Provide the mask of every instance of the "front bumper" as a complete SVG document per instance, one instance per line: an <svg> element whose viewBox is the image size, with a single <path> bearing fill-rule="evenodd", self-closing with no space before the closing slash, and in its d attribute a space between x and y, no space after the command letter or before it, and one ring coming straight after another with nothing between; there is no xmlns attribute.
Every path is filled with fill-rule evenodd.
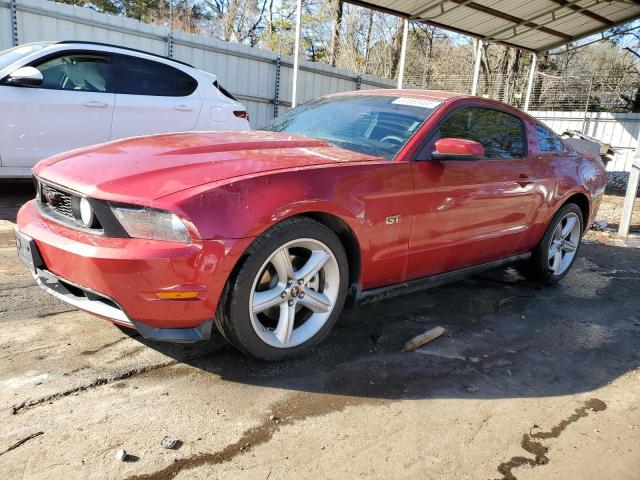
<svg viewBox="0 0 640 480"><path fill-rule="evenodd" d="M35 204L32 200L24 205L19 212L17 222L20 231L34 240L43 263L34 273L37 282L45 291L74 306L119 324L134 328L146 338L161 340L187 342L209 338L218 300L231 270L251 239L231 240L207 240L189 244L128 238L110 238L80 231L52 222L38 213ZM197 298L167 300L159 298L155 293L188 291L199 291Z"/></svg>

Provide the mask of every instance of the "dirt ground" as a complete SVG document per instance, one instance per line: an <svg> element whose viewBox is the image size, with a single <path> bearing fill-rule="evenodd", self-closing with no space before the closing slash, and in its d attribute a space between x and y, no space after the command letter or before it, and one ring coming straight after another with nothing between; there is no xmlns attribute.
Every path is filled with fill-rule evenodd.
<svg viewBox="0 0 640 480"><path fill-rule="evenodd" d="M544 288L524 283L511 271L497 271L454 284L344 312L330 338L307 355L288 362L264 363L241 356L218 336L206 344L180 346L147 342L124 334L110 323L72 309L41 292L16 258L12 230L16 210L32 193L29 186L0 187L0 478L51 479L223 479L345 478L546 479L640 479L640 249L602 243L606 236L589 233L573 270L560 285ZM401 346L411 337L437 325L445 327L446 335L412 353L400 353ZM175 448L166 450L159 444L167 434L180 439ZM128 452L125 462L114 457L120 447Z"/></svg>

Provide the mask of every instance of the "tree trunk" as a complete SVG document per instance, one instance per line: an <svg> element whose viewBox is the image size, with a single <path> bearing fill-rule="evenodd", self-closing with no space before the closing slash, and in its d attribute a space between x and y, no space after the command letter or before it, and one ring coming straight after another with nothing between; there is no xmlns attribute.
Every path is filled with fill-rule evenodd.
<svg viewBox="0 0 640 480"><path fill-rule="evenodd" d="M483 75L485 79L484 92L486 93L487 89L490 84L491 70L490 66L488 62L486 51L489 45L484 44L480 52L481 60L481 68ZM483 94L480 90L479 85L478 87L477 95L481 96Z"/></svg>
<svg viewBox="0 0 640 480"><path fill-rule="evenodd" d="M401 51L404 22L403 18L398 18L397 21L392 43L391 56L391 78L395 78L398 71Z"/></svg>
<svg viewBox="0 0 640 480"><path fill-rule="evenodd" d="M226 16L224 20L224 40L228 42L232 39L234 32L234 22L236 18L238 11L238 0L229 0L227 12Z"/></svg>
<svg viewBox="0 0 640 480"><path fill-rule="evenodd" d="M368 11L369 16L368 20L367 31L365 42L365 50L364 55L365 59L364 66L364 73L369 73L368 67L371 43L372 29L373 25L374 13L373 9Z"/></svg>
<svg viewBox="0 0 640 480"><path fill-rule="evenodd" d="M334 26L332 35L331 48L331 65L335 67L338 58L340 45L340 39L341 29L343 14L343 0L337 0L335 13L334 18Z"/></svg>
<svg viewBox="0 0 640 480"><path fill-rule="evenodd" d="M542 93L543 81L543 75L536 75L534 78L534 82L532 88L532 93L529 108L531 110L535 110L540 108L540 102ZM547 66L548 61L549 57L548 53L545 53L540 60L538 64L538 71L544 71Z"/></svg>
<svg viewBox="0 0 640 480"><path fill-rule="evenodd" d="M507 46L505 49L499 63L499 71L500 73L496 81L493 92L493 98L500 100L503 98L505 89L505 83L509 68L510 50Z"/></svg>

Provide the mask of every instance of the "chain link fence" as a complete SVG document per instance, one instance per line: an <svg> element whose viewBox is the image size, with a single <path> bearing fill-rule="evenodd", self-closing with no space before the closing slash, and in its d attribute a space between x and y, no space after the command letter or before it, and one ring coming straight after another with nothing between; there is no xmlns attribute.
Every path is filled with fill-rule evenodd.
<svg viewBox="0 0 640 480"><path fill-rule="evenodd" d="M572 75L558 75L538 71L534 77L529 107L530 110L543 111L635 112L640 112L640 74L627 70L608 70ZM523 109L528 82L528 72L520 72L516 74L493 74L489 76L481 73L478 80L477 94L484 97L502 101ZM473 81L472 74L438 76L414 75L406 78L407 83L421 89L440 90L467 94L471 94Z"/></svg>

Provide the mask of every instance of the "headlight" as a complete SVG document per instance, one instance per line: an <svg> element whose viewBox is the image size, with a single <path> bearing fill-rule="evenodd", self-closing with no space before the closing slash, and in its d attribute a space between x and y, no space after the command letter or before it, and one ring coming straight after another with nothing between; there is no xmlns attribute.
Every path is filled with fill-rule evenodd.
<svg viewBox="0 0 640 480"><path fill-rule="evenodd" d="M128 235L134 238L139 238L190 243L192 239L183 221L175 214L171 212L149 208L116 207L112 205L112 210Z"/></svg>
<svg viewBox="0 0 640 480"><path fill-rule="evenodd" d="M74 195L70 195L69 197L72 214L77 224L82 227L87 228L101 228L101 227L97 219L90 202L87 198Z"/></svg>
<svg viewBox="0 0 640 480"><path fill-rule="evenodd" d="M85 227L90 227L93 223L94 219L94 215L92 209L88 200L84 197L80 199L79 205L80 215L80 219L82 223Z"/></svg>

